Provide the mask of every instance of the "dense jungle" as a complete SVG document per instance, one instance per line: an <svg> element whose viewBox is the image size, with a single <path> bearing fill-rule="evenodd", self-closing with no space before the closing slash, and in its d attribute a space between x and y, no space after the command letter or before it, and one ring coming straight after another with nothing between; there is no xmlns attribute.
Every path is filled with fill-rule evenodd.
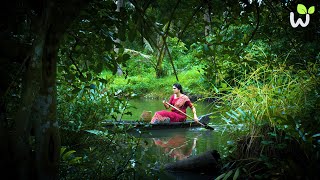
<svg viewBox="0 0 320 180"><path fill-rule="evenodd" d="M182 172L182 175L168 176L165 166L212 150L219 155L214 165L207 165L206 170L212 174L205 179L319 179L320 157L320 2L315 0L244 0L240 1L196 0L156 0L67 0L14 0L0 2L0 143L0 175L12 179L180 179L194 178L204 179L204 172ZM180 83L197 109L198 115L211 113L209 125L214 131L201 127L182 132L174 131L164 131L158 136L146 130L136 128L132 125L126 126L117 122L141 121L140 114L145 111L163 110L162 100L171 97L173 83ZM105 128L106 119L115 123L111 128ZM161 137L169 134L173 136L168 140Z"/></svg>

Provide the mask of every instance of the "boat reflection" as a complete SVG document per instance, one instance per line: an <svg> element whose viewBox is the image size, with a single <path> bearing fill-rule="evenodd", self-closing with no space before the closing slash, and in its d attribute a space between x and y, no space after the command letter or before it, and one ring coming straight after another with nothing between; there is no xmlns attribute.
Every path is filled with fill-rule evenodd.
<svg viewBox="0 0 320 180"><path fill-rule="evenodd" d="M155 145L161 148L166 156L168 156L174 159L175 160L180 160L185 159L192 155L195 150L196 145L197 141L197 137L190 139L191 138L188 139L185 134L177 134L170 137L156 138L152 138Z"/></svg>

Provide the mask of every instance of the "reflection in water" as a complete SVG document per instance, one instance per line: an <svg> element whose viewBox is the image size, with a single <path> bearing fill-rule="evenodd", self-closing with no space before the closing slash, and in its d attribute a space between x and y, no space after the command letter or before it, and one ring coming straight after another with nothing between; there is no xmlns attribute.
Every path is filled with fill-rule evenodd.
<svg viewBox="0 0 320 180"><path fill-rule="evenodd" d="M198 155L209 150L215 149L218 150L222 147L221 144L221 133L214 131L208 130L201 127L195 128L185 128L171 129L151 130L142 134L132 132L136 137L140 137L144 140L140 142L145 142L143 146L140 146L142 154L137 158L137 162L140 162L141 165L145 166L144 169L151 169L155 176L148 178L141 172L141 179L175 180L180 179L186 180L193 179L201 180L214 179L212 175L195 173L189 172L181 172L183 173L176 172L162 171L161 167L168 163L171 163Z"/></svg>
<svg viewBox="0 0 320 180"><path fill-rule="evenodd" d="M187 158L191 155L192 155L193 150L195 150L196 145L198 136L192 139L188 139L186 138L186 134L182 133L184 134L178 134L171 136L173 137L159 138L153 138L153 140L154 144L162 149L166 156L172 157L175 160L181 160Z"/></svg>

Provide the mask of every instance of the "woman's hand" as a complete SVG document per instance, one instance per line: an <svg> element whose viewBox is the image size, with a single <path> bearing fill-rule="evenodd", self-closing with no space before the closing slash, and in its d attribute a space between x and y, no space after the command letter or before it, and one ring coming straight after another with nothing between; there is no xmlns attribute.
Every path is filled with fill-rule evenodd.
<svg viewBox="0 0 320 180"><path fill-rule="evenodd" d="M167 104L166 100L164 100L162 101L166 109L170 108L169 107L168 102Z"/></svg>
<svg viewBox="0 0 320 180"><path fill-rule="evenodd" d="M198 117L196 116L198 115L194 115L194 121L198 123L199 121Z"/></svg>

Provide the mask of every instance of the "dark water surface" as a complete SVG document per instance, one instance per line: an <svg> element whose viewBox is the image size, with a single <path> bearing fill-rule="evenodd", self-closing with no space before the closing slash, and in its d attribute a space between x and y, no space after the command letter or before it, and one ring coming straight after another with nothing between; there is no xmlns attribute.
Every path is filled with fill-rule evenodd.
<svg viewBox="0 0 320 180"><path fill-rule="evenodd" d="M210 130L200 127L195 128L188 128L170 129L154 130L146 132L141 135L138 132L133 134L142 138L143 141L141 149L144 153L138 161L150 168L156 164L159 168L164 166L165 164L185 159L212 150L217 150L219 153L225 151L223 145L227 140L229 134L223 133L217 129L215 130ZM134 100L129 103L138 108L133 111L133 117L126 116L122 119L134 119L138 118L143 110L152 111L152 115L156 111L165 109L161 100ZM159 179L168 180L173 179L195 179L199 180L204 179L214 179L216 175L207 175L198 173L184 172L168 172L166 171L161 173ZM211 108L214 105L207 103L194 103L196 106L198 116L215 111ZM191 109L188 109L187 114L192 115ZM142 179L149 179L147 176Z"/></svg>
<svg viewBox="0 0 320 180"><path fill-rule="evenodd" d="M206 129L200 127L196 128L167 129L161 130L153 130L146 134L143 134L142 137L146 144L148 144L143 147L146 151L142 159L143 164L151 164L158 163L159 166L164 166L165 164L185 159L212 150L223 151L223 149L220 145L224 139L220 132ZM160 179L199 179L214 179L215 175L209 175L197 173L185 172L165 172L161 173L159 180Z"/></svg>

